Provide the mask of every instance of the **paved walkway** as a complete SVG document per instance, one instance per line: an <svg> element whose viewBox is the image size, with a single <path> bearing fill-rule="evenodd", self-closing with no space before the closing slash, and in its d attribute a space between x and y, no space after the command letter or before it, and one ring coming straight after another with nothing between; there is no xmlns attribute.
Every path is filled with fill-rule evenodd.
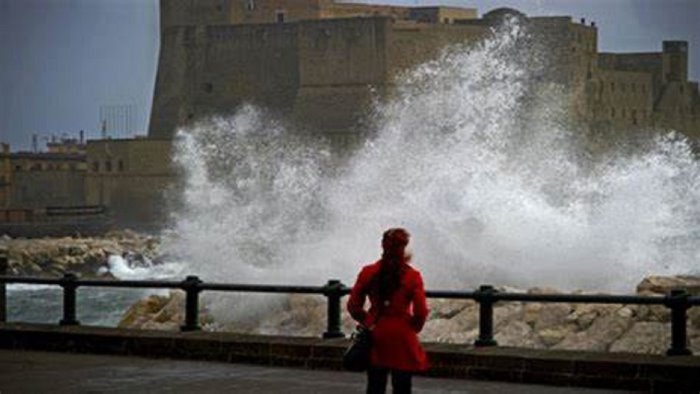
<svg viewBox="0 0 700 394"><path fill-rule="evenodd" d="M25 393L151 393L155 392L184 393L326 393L338 394L362 393L364 389L364 375L345 372L264 367L248 365L131 357L0 350L0 394ZM529 393L556 394L585 393L621 393L616 391L476 381L427 378L417 377L414 381L414 394L443 393L502 393L525 394Z"/></svg>

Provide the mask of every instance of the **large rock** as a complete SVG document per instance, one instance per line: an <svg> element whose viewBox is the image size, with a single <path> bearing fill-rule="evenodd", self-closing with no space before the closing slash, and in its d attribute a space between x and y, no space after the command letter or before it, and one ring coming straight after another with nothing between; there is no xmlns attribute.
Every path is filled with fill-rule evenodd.
<svg viewBox="0 0 700 394"><path fill-rule="evenodd" d="M431 342L446 342L451 338L455 338L455 334L459 334L471 330L471 329L460 326L458 322L454 319L437 318L427 321L419 335L422 341Z"/></svg>
<svg viewBox="0 0 700 394"><path fill-rule="evenodd" d="M431 299L428 301L431 314L431 318L437 318L450 319L462 311L468 308L474 307L477 303L473 300L464 300L442 299Z"/></svg>
<svg viewBox="0 0 700 394"><path fill-rule="evenodd" d="M534 348L544 348L545 346L537 334L536 335L530 325L522 321L512 321L500 329L494 336L494 338L500 346L506 346Z"/></svg>
<svg viewBox="0 0 700 394"><path fill-rule="evenodd" d="M659 354L665 353L670 344L671 333L670 324L657 322L636 322L632 327L610 346L609 350L613 352L631 352L636 353Z"/></svg>
<svg viewBox="0 0 700 394"><path fill-rule="evenodd" d="M666 294L673 289L684 289L690 293L696 295L700 294L700 277L696 276L674 276L670 277L666 276L651 276L643 279L637 286L637 293L649 292L659 294Z"/></svg>
<svg viewBox="0 0 700 394"><path fill-rule="evenodd" d="M587 330L570 334L563 340L554 346L555 349L585 350L598 351L606 351L610 345L624 334L630 327L633 322L632 317L626 314L610 313L595 320Z"/></svg>
<svg viewBox="0 0 700 394"><path fill-rule="evenodd" d="M127 310L118 323L118 327L123 328L142 328L143 325L152 320L154 316L166 306L170 298L156 295L152 295L138 301Z"/></svg>
<svg viewBox="0 0 700 394"><path fill-rule="evenodd" d="M125 233L128 234L111 238L74 238L70 237L34 239L7 239L2 243L7 249L9 265L9 274L21 276L61 276L66 272L73 272L82 277L92 277L99 276L100 268L107 266L107 260L110 255L126 256L132 262L156 260L159 252L159 242L157 238L139 235L135 233Z"/></svg>
<svg viewBox="0 0 700 394"><path fill-rule="evenodd" d="M552 304L546 304L542 305L537 314L534 324L534 330L539 331L561 325L562 323L567 321L567 318L573 309L570 304L564 303L556 303Z"/></svg>

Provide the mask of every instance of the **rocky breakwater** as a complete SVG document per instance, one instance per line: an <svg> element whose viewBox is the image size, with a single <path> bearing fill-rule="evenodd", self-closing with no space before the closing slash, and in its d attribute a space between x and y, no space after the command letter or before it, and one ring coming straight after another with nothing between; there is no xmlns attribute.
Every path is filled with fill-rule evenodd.
<svg viewBox="0 0 700 394"><path fill-rule="evenodd" d="M67 272L75 273L84 278L99 277L112 279L115 275L114 263L110 264L110 256L123 257L125 262L131 267L158 264L160 260L160 243L157 237L149 236L126 230L107 233L104 237L78 237L27 239L13 239L6 236L0 237L0 249L5 249L8 256L8 267L7 274L15 276L33 276L52 277L61 276Z"/></svg>
<svg viewBox="0 0 700 394"><path fill-rule="evenodd" d="M670 344L670 312L665 306L593 304L517 302L499 302L494 307L494 336L499 345L544 349L561 349L664 354ZM204 329L275 335L318 336L325 330L326 308L325 298L318 296L290 295L281 299L253 318L217 321L205 312ZM421 341L463 344L472 344L478 335L478 304L471 300L450 300L430 299L431 315L420 335ZM177 330L184 320L183 293L172 291L169 297L151 296L140 301L127 312L121 322L119 327L171 330ZM681 287L700 295L700 277L648 277L641 282L635 291L642 295L663 295L672 288ZM688 328L689 348L696 354L700 354L700 306L688 310ZM526 291L504 287L502 291L541 294L563 294L555 289L533 288ZM354 324L345 312L343 319L343 330L347 333L352 331Z"/></svg>

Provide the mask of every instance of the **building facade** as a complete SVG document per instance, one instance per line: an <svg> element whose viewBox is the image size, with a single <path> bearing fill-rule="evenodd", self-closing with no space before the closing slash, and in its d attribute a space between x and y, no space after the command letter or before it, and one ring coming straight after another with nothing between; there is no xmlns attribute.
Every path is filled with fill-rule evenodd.
<svg viewBox="0 0 700 394"><path fill-rule="evenodd" d="M568 92L570 117L584 129L604 139L646 128L676 129L696 141L700 140L700 95L697 82L688 81L688 42L664 41L662 51L646 53L599 53L596 24L567 17L529 17L513 9L503 8L490 11L479 18L476 9L449 7L399 7L336 2L332 0L160 0L161 46L148 138L90 140L81 152L70 146L52 146L47 154L11 154L6 147L0 156L0 207L59 205L105 205L120 224L138 227L139 223L163 222L167 205L162 201L178 179L171 165L173 137L177 129L212 115L228 115L245 102L260 105L290 121L292 130L321 134L334 141L339 149L350 149L366 136L362 121L376 100L391 96L396 76L411 67L436 57L445 46L453 43L474 42L487 36L506 18L516 17L531 29L535 42L549 53L541 81L564 86Z"/></svg>
<svg viewBox="0 0 700 394"><path fill-rule="evenodd" d="M506 17L515 16L531 27L541 45L546 47L549 55L546 80L566 87L570 92L572 117L593 130L612 133L629 128L651 127L672 128L694 138L700 136L698 84L687 80L688 58L686 41L667 41L661 52L637 54L611 54L598 52L597 26L584 20L573 21L571 17L528 17L515 10L504 8L491 11L478 18L476 9L441 7L402 7L336 3L331 0L213 0L192 2L188 0L161 0L161 48L149 135L161 139L171 138L175 129L212 114L228 114L244 102L252 102L278 112L302 129L349 140L361 135L361 121L375 97L390 93L395 76L403 70L432 58L449 43L479 40Z"/></svg>

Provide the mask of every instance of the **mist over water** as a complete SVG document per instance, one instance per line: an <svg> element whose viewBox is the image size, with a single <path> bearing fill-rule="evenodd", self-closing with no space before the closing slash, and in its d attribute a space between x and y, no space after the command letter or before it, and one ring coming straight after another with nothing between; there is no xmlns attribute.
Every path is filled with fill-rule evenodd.
<svg viewBox="0 0 700 394"><path fill-rule="evenodd" d="M592 160L568 126L563 88L535 81L540 69L536 55L524 56L520 46L528 33L513 23L487 40L472 46L453 46L437 59L405 73L397 81L397 89L391 100L375 106L371 119L373 137L336 171L326 171L333 163L322 140L297 136L261 108L243 106L231 117L210 119L178 133L175 159L186 175L181 209L174 213L173 238L165 247L191 266L188 271L210 281L244 283L301 283L320 285L332 277L351 285L360 266L379 257L381 233L390 226L405 226L412 234L413 262L423 272L429 289L470 289L483 283L524 287L545 286L558 288L629 292L645 275L698 273L700 208L700 169L686 142L673 134L659 137L637 153L612 153Z"/></svg>

